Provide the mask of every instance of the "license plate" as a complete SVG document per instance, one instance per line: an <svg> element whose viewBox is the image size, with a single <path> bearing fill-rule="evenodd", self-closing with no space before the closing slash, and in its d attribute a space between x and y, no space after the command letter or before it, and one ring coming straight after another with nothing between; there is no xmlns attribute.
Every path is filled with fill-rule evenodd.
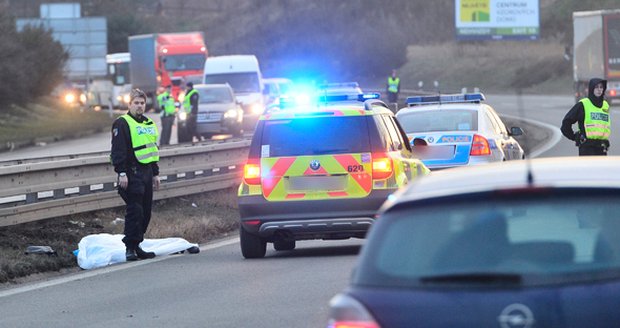
<svg viewBox="0 0 620 328"><path fill-rule="evenodd" d="M288 190L293 191L335 191L344 190L346 187L347 175L334 175L332 176L308 176L292 177L288 177Z"/></svg>
<svg viewBox="0 0 620 328"><path fill-rule="evenodd" d="M450 159L454 157L455 146L451 145L449 146L414 146L413 149L414 156L415 156L422 160L431 159Z"/></svg>
<svg viewBox="0 0 620 328"><path fill-rule="evenodd" d="M198 113L197 117L197 121L201 122L216 121L220 121L222 117L222 113Z"/></svg>

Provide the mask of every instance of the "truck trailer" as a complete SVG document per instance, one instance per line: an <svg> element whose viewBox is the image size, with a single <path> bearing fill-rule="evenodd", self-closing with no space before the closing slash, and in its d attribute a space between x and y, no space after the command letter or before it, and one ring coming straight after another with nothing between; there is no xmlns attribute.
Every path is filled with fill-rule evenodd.
<svg viewBox="0 0 620 328"><path fill-rule="evenodd" d="M587 96L589 79L597 77L608 80L606 98L609 100L620 99L620 9L605 10L574 12L573 17L574 39L573 71L576 100Z"/></svg>
<svg viewBox="0 0 620 328"><path fill-rule="evenodd" d="M130 70L132 84L133 88L139 88L146 92L148 97L147 104L158 110L157 106L153 106L158 91L168 85L172 85L172 96L179 101L179 95L183 88L185 83L191 81L201 81L203 69L208 53L202 32L186 32L184 33L164 33L129 36Z"/></svg>

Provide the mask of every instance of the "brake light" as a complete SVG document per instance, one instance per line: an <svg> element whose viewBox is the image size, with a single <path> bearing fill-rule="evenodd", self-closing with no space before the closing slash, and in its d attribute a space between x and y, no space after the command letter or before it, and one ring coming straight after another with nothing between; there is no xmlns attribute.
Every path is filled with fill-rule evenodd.
<svg viewBox="0 0 620 328"><path fill-rule="evenodd" d="M393 163L391 158L385 153L376 153L372 155L372 178L376 180L385 179L391 176L393 171Z"/></svg>
<svg viewBox="0 0 620 328"><path fill-rule="evenodd" d="M470 153L471 156L477 156L490 155L491 152L490 149L488 140L484 137L480 135L474 134L473 139L472 145Z"/></svg>
<svg viewBox="0 0 620 328"><path fill-rule="evenodd" d="M354 322L344 321L342 322L332 322L329 324L329 328L381 328L374 322Z"/></svg>
<svg viewBox="0 0 620 328"><path fill-rule="evenodd" d="M380 328L380 326L366 308L357 300L345 294L339 294L330 299L330 308L329 319L327 327L330 328Z"/></svg>
<svg viewBox="0 0 620 328"><path fill-rule="evenodd" d="M260 184L260 178L261 176L259 160L255 159L249 159L247 163L245 164L244 169L244 180L246 184L252 185L256 185Z"/></svg>

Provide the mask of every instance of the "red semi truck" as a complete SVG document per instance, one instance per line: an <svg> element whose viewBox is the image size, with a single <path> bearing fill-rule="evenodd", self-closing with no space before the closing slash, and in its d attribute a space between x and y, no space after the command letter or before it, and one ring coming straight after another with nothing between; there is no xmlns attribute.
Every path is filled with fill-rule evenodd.
<svg viewBox="0 0 620 328"><path fill-rule="evenodd" d="M130 67L132 87L144 90L149 97L148 103L151 107L159 89L171 84L173 96L177 99L179 94L184 88L186 82L201 83L204 65L208 53L202 32L186 32L184 33L164 33L129 36L128 40L131 63Z"/></svg>
<svg viewBox="0 0 620 328"><path fill-rule="evenodd" d="M609 100L620 99L620 9L604 10L581 12L573 12L574 40L574 55L573 59L574 69L575 95L577 99L587 96L588 82L591 78L602 78L608 80L606 98Z"/></svg>

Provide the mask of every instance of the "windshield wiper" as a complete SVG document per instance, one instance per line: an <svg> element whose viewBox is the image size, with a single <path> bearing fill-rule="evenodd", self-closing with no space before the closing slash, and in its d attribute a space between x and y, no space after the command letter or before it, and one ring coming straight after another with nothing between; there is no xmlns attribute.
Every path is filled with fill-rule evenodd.
<svg viewBox="0 0 620 328"><path fill-rule="evenodd" d="M420 280L423 283L462 283L485 284L520 284L522 281L522 276L518 274L508 273L459 273L457 274L450 274L430 276L421 277Z"/></svg>

